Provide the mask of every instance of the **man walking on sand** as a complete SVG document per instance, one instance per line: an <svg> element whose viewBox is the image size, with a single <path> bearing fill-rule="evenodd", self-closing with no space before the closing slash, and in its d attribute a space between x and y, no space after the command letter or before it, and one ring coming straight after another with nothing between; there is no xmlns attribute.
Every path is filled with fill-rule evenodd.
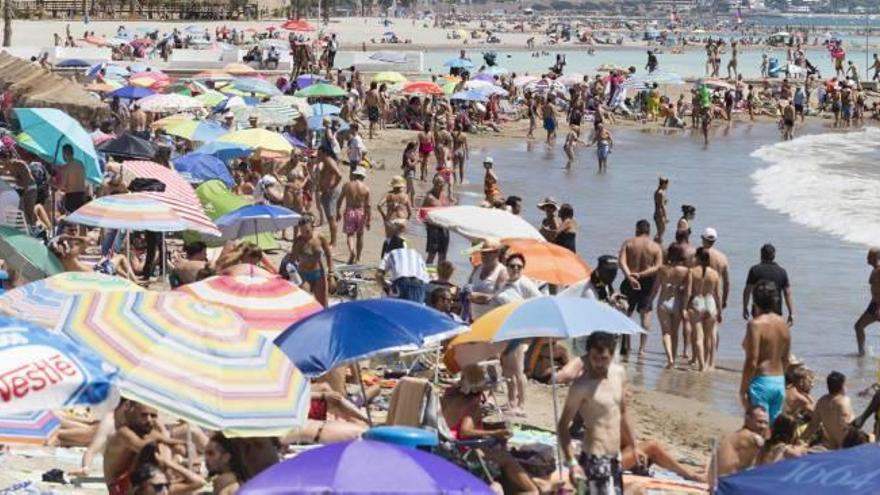
<svg viewBox="0 0 880 495"><path fill-rule="evenodd" d="M584 373L572 384L557 426L557 433L563 457L568 467L572 483L576 485L576 478L586 478L590 495L618 495L623 493L623 485L621 461L621 440L630 445L636 444L628 421L624 421L626 410L625 398L626 374L623 367L612 362L616 340L613 335L603 332L595 332L588 337L586 343L587 351ZM584 429L581 456L575 460L570 437L570 426L578 413L583 420Z"/></svg>
<svg viewBox="0 0 880 495"><path fill-rule="evenodd" d="M340 194L340 190L339 185L342 179L342 174L334 157L330 155L326 150L318 149L318 155L321 160L321 165L318 177L318 197L322 211L328 223L330 234L330 247L336 246L337 232L337 216L335 208Z"/></svg>
<svg viewBox="0 0 880 495"><path fill-rule="evenodd" d="M867 256L867 264L873 268L869 277L870 294L871 298L868 306L856 322L854 326L857 340L858 352L859 356L865 356L865 331L866 327L875 322L880 321L880 248L875 248L869 249Z"/></svg>
<svg viewBox="0 0 880 495"><path fill-rule="evenodd" d="M650 297L656 274L663 263L663 255L661 246L650 238L650 223L645 219L641 219L636 223L635 236L626 240L621 247L618 257L620 267L625 275L619 290L627 297L629 303L628 314L638 311L642 328L647 332L650 328L652 302ZM644 355L648 334L643 332L640 336L639 357ZM621 351L622 354L629 349L625 338Z"/></svg>
<svg viewBox="0 0 880 495"><path fill-rule="evenodd" d="M360 263L363 246L363 239L364 231L370 229L370 189L364 182L366 175L366 170L359 166L351 172L349 182L344 185L336 204L337 222L342 221L347 244L350 255L348 262L350 264ZM356 247L352 245L352 237L356 237ZM344 214L340 213L344 202L345 206Z"/></svg>
<svg viewBox="0 0 880 495"><path fill-rule="evenodd" d="M789 365L791 340L790 327L775 310L778 304L779 292L774 283L769 281L758 282L753 290L754 318L747 324L747 330L743 343L745 357L740 388L740 399L745 410L752 406L761 406L767 411L771 425L782 411L785 399L785 383L784 374Z"/></svg>

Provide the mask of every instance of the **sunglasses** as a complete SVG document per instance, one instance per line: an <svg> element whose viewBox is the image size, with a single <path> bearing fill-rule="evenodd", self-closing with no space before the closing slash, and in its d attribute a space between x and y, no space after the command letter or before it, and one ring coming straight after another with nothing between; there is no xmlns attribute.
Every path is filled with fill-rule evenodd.
<svg viewBox="0 0 880 495"><path fill-rule="evenodd" d="M164 492L170 490L170 483L165 482L167 483L152 483L151 485L154 492L159 493Z"/></svg>

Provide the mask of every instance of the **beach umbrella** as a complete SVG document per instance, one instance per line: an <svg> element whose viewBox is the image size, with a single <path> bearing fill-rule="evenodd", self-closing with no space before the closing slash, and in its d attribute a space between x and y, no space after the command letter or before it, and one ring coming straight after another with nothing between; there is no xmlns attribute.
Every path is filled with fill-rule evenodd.
<svg viewBox="0 0 880 495"><path fill-rule="evenodd" d="M218 142L228 143L240 145L248 147L256 151L267 151L283 153L290 153L293 149L289 142L278 133L264 129L256 128L252 128L231 132L217 139Z"/></svg>
<svg viewBox="0 0 880 495"><path fill-rule="evenodd" d="M403 93L412 94L437 95L441 96L445 94L442 88L434 82L426 81L415 81L404 84L402 90Z"/></svg>
<svg viewBox="0 0 880 495"><path fill-rule="evenodd" d="M117 97L131 100L135 100L156 94L155 92L147 88L136 86L125 86L110 92L107 96L110 97Z"/></svg>
<svg viewBox="0 0 880 495"><path fill-rule="evenodd" d="M387 71L383 72L380 72L373 76L372 81L379 83L403 83L407 82L407 78L400 73L395 71Z"/></svg>
<svg viewBox="0 0 880 495"><path fill-rule="evenodd" d="M253 106L258 105L259 100L254 98L238 96L230 96L224 95L224 99L218 103L212 108L212 112L215 113L224 112L228 110L240 107Z"/></svg>
<svg viewBox="0 0 880 495"><path fill-rule="evenodd" d="M127 77L130 75L129 71L123 67L116 65L102 62L91 66L86 72L86 79L95 79L102 71L106 77L116 77L120 78Z"/></svg>
<svg viewBox="0 0 880 495"><path fill-rule="evenodd" d="M159 146L152 142L141 138L130 132L125 132L112 139L104 142L96 148L101 152L113 157L132 158L142 158L151 159L158 155L159 151Z"/></svg>
<svg viewBox="0 0 880 495"><path fill-rule="evenodd" d="M201 110L204 106L202 102L192 97L179 94L157 94L142 99L137 103L145 112L162 113L174 113Z"/></svg>
<svg viewBox="0 0 880 495"><path fill-rule="evenodd" d="M317 83L311 85L304 89L296 92L294 96L305 97L342 97L347 95L346 91L339 87L328 83Z"/></svg>
<svg viewBox="0 0 880 495"><path fill-rule="evenodd" d="M460 58L454 58L456 59L451 59L445 62L444 66L449 68L466 69L470 69L474 68L473 62L468 59Z"/></svg>
<svg viewBox="0 0 880 495"><path fill-rule="evenodd" d="M316 29L305 20L301 19L289 19L281 25L282 29L293 31L297 31L304 32L313 31Z"/></svg>
<svg viewBox="0 0 880 495"><path fill-rule="evenodd" d="M168 83L170 83L170 79L165 75L159 71L151 71L147 72L138 72L134 73L129 76L129 84L144 87L151 87Z"/></svg>
<svg viewBox="0 0 880 495"><path fill-rule="evenodd" d="M69 144L73 149L73 158L82 163L87 181L96 184L100 184L104 178L99 166L97 154L94 145L90 136L77 121L61 110L52 108L15 108L14 113L18 119L21 131L29 136L30 141L34 146L30 147L24 143L19 142L27 149L34 152L43 159L54 165L65 165L62 150L65 144Z"/></svg>
<svg viewBox="0 0 880 495"><path fill-rule="evenodd" d="M265 232L275 232L284 230L295 226L301 217L298 213L283 207L265 204L254 204L239 208L216 219L215 222L225 239L236 239Z"/></svg>
<svg viewBox="0 0 880 495"><path fill-rule="evenodd" d="M465 90L476 91L489 95L494 95L507 96L509 92L491 82L480 80L470 80L464 83Z"/></svg>
<svg viewBox="0 0 880 495"><path fill-rule="evenodd" d="M93 82L83 87L87 91L104 93L108 93L123 87L119 83L109 79L103 83Z"/></svg>
<svg viewBox="0 0 880 495"><path fill-rule="evenodd" d="M89 67L90 63L80 59L65 59L53 65L57 68L80 68Z"/></svg>
<svg viewBox="0 0 880 495"><path fill-rule="evenodd" d="M513 79L513 82L516 87L523 87L528 84L539 81L541 79L538 77L525 75L527 76L519 76Z"/></svg>
<svg viewBox="0 0 880 495"><path fill-rule="evenodd" d="M0 415L0 444L10 444L45 445L47 440L61 427L61 422L51 410L36 410L30 412Z"/></svg>
<svg viewBox="0 0 880 495"><path fill-rule="evenodd" d="M210 70L203 71L196 74L191 78L194 80L227 81L231 81L235 77L223 70L217 69L208 69Z"/></svg>
<svg viewBox="0 0 880 495"><path fill-rule="evenodd" d="M483 102L488 101L488 95L482 92L470 90L471 91L461 91L452 94L450 98L451 100L474 101Z"/></svg>
<svg viewBox="0 0 880 495"><path fill-rule="evenodd" d="M470 81L485 81L493 84L495 83L495 79L493 75L484 72L476 74L472 79L471 77Z"/></svg>
<svg viewBox="0 0 880 495"><path fill-rule="evenodd" d="M233 159L247 157L254 153L254 149L249 146L235 143L227 143L216 141L205 144L194 151L193 153L210 155L216 157L222 161L227 162Z"/></svg>
<svg viewBox="0 0 880 495"><path fill-rule="evenodd" d="M162 71L155 67L147 64L143 62L132 62L128 67L133 76L134 77L138 75L145 74L153 74L158 75L162 77L167 77Z"/></svg>
<svg viewBox="0 0 880 495"><path fill-rule="evenodd" d="M341 112L341 108L337 106L323 103L318 103L311 105L313 115L323 116L324 115L337 115Z"/></svg>
<svg viewBox="0 0 880 495"><path fill-rule="evenodd" d="M720 478L714 492L719 495L781 495L786 494L809 495L823 495L831 493L841 495L864 495L880 493L880 479L877 475L877 466L880 461L880 445L873 442L860 446L827 452L810 453L802 457L759 466Z"/></svg>
<svg viewBox="0 0 880 495"><path fill-rule="evenodd" d="M234 180L229 170L222 160L212 155L194 152L174 159L172 162L175 170L186 180L191 184L204 182L210 180L215 179L223 181L227 186L231 188L235 186Z"/></svg>
<svg viewBox="0 0 880 495"><path fill-rule="evenodd" d="M467 205L456 206L432 208L427 212L426 219L432 224L449 229L473 241L506 239L510 238L544 240L543 236L530 223L518 216L504 210Z"/></svg>
<svg viewBox="0 0 880 495"><path fill-rule="evenodd" d="M65 221L72 223L110 229L133 231L173 232L185 230L188 226L175 211L165 204L142 193L131 193L129 194L119 194L99 197L87 203L66 217Z"/></svg>
<svg viewBox="0 0 880 495"><path fill-rule="evenodd" d="M592 270L585 261L576 254L564 247L549 242L530 239L505 239L501 242L508 247L508 254L518 253L525 257L526 263L523 274L533 279L557 285L571 285L589 277Z"/></svg>
<svg viewBox="0 0 880 495"><path fill-rule="evenodd" d="M237 78L219 90L228 94L234 94L240 96L257 96L261 95L270 96L276 96L282 94L279 89L267 80L254 78Z"/></svg>
<svg viewBox="0 0 880 495"><path fill-rule="evenodd" d="M236 312L251 328L263 333L268 339L273 339L292 324L323 309L320 303L308 292L280 277L267 277L243 275L234 276L216 276L182 286L178 290L189 294L205 302L224 306Z"/></svg>
<svg viewBox="0 0 880 495"><path fill-rule="evenodd" d="M236 107L232 109L232 113L238 121L245 122L253 117L257 118L258 126L272 126L276 127L294 124L301 115L294 107L278 102L268 101L252 107Z"/></svg>
<svg viewBox="0 0 880 495"><path fill-rule="evenodd" d="M371 440L356 440L335 443L306 451L292 458L272 466L244 484L239 491L239 495L259 495L289 493L343 493L352 495L381 493L386 494L405 494L490 495L494 492L483 481L456 465L436 455L419 450Z"/></svg>
<svg viewBox="0 0 880 495"><path fill-rule="evenodd" d="M522 88L526 91L538 94L557 93L564 93L566 90L565 86L560 82L548 79L539 79L541 80L534 81L527 84Z"/></svg>
<svg viewBox="0 0 880 495"><path fill-rule="evenodd" d="M238 209L251 203L251 198L246 198L233 193L228 187L218 180L210 180L199 185L196 189L197 196L205 211L212 219L216 219L228 213ZM251 236L245 240L259 245L264 250L278 249L278 244L272 233L267 233L256 236ZM209 246L222 246L224 242L218 231L218 237L202 238ZM184 238L197 239L185 232Z"/></svg>
<svg viewBox="0 0 880 495"><path fill-rule="evenodd" d="M442 91L443 89L444 94L448 96L454 94L456 88L458 84L457 82L447 82L441 86ZM488 96L486 96L486 99L488 99Z"/></svg>
<svg viewBox="0 0 880 495"><path fill-rule="evenodd" d="M250 76L258 74L258 71L252 67L248 65L240 63L231 63L224 66L223 70L227 73L236 76Z"/></svg>
<svg viewBox="0 0 880 495"><path fill-rule="evenodd" d="M211 141L227 133L227 129L217 122L206 120L180 120L180 121L166 125L164 130L167 134L180 137L191 141L206 142Z"/></svg>
<svg viewBox="0 0 880 495"><path fill-rule="evenodd" d="M494 76L495 75L505 75L509 73L509 70L503 67L497 66L491 66L485 70L485 72Z"/></svg>
<svg viewBox="0 0 880 495"><path fill-rule="evenodd" d="M169 126L195 120L195 118L192 114L188 113L177 113L179 114L174 114L155 121L150 124L151 129L164 129Z"/></svg>
<svg viewBox="0 0 880 495"><path fill-rule="evenodd" d="M144 291L140 286L122 277L106 275L98 272L64 272L17 287L0 295L0 311L10 316L38 324L47 328L54 328L61 316L63 306L67 299L78 294L95 292L132 291Z"/></svg>
<svg viewBox="0 0 880 495"><path fill-rule="evenodd" d="M328 80L324 77L318 74L304 74L297 77L295 81L298 89L303 89L314 84L321 83L328 83Z"/></svg>
<svg viewBox="0 0 880 495"><path fill-rule="evenodd" d="M384 298L378 299L358 300L340 303L296 322L275 339L275 343L288 355L300 371L309 376L319 376L339 366L384 353L417 348L446 339L467 329L444 314L422 304L399 299Z"/></svg>
<svg viewBox="0 0 880 495"><path fill-rule="evenodd" d="M46 246L41 240L22 231L6 226L0 225L0 256L5 262L8 268L17 270L26 281L33 281L64 272L64 268L59 260Z"/></svg>
<svg viewBox="0 0 880 495"><path fill-rule="evenodd" d="M350 128L349 124L336 115L315 115L308 118L307 122L309 130L319 131L324 128L323 121L327 119L338 124L338 131L345 131Z"/></svg>
<svg viewBox="0 0 880 495"><path fill-rule="evenodd" d="M312 116L312 110L306 98L290 95L281 95L270 98L270 101L274 103L280 103L284 105L293 107L296 110L302 115L306 117Z"/></svg>
<svg viewBox="0 0 880 495"><path fill-rule="evenodd" d="M100 358L97 354L65 337L31 323L0 315L0 342L4 343L0 349L0 376L4 376L4 385L0 390L3 403L3 415L28 413L81 405L86 406L105 405L115 397L110 388L117 376L117 370Z"/></svg>
<svg viewBox="0 0 880 495"><path fill-rule="evenodd" d="M212 108L225 101L231 98L215 90L209 90L209 91L199 95L193 97L202 103L206 107Z"/></svg>
<svg viewBox="0 0 880 495"><path fill-rule="evenodd" d="M172 209L184 222L187 228L208 236L219 237L220 233L213 221L208 217L193 188L185 178L170 168L148 161L127 161L122 164L123 175L127 183L136 178L156 179L165 185L165 190L161 192L146 192L140 193L163 203Z"/></svg>
<svg viewBox="0 0 880 495"><path fill-rule="evenodd" d="M229 436L280 436L305 422L309 401L308 383L281 351L256 331L250 330L241 318L232 311L219 306L206 304L183 292L97 292L76 296L65 304L63 318L56 328L85 348L90 349L120 370L118 385L122 395L209 430L220 430Z"/></svg>

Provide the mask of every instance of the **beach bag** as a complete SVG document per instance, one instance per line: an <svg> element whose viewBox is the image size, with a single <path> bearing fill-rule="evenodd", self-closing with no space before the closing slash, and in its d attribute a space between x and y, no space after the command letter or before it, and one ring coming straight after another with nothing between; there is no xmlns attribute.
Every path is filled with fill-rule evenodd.
<svg viewBox="0 0 880 495"><path fill-rule="evenodd" d="M150 178L145 178L137 177L129 183L128 190L131 192L165 192L166 188L166 185L158 179Z"/></svg>

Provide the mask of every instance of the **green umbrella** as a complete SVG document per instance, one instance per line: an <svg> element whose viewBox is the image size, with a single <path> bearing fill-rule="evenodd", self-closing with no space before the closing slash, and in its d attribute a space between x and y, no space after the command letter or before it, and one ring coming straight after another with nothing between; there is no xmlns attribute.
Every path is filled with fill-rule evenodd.
<svg viewBox="0 0 880 495"><path fill-rule="evenodd" d="M208 180L196 188L196 193L207 215L213 220L249 204L249 202L231 192L221 180ZM258 236L246 236L241 238L242 241L248 241L258 245L265 250L278 249L278 244L272 233L265 233ZM184 236L185 241L203 240L210 246L221 246L224 241L213 238L200 239L197 234L186 232Z"/></svg>
<svg viewBox="0 0 880 495"><path fill-rule="evenodd" d="M317 83L311 85L304 89L296 92L294 96L305 97L339 97L346 96L347 93L341 88L337 86L325 83Z"/></svg>
<svg viewBox="0 0 880 495"><path fill-rule="evenodd" d="M19 271L26 281L34 281L64 272L64 268L58 258L44 245L42 241L22 231L6 226L0 226L0 258L4 259L9 267Z"/></svg>

